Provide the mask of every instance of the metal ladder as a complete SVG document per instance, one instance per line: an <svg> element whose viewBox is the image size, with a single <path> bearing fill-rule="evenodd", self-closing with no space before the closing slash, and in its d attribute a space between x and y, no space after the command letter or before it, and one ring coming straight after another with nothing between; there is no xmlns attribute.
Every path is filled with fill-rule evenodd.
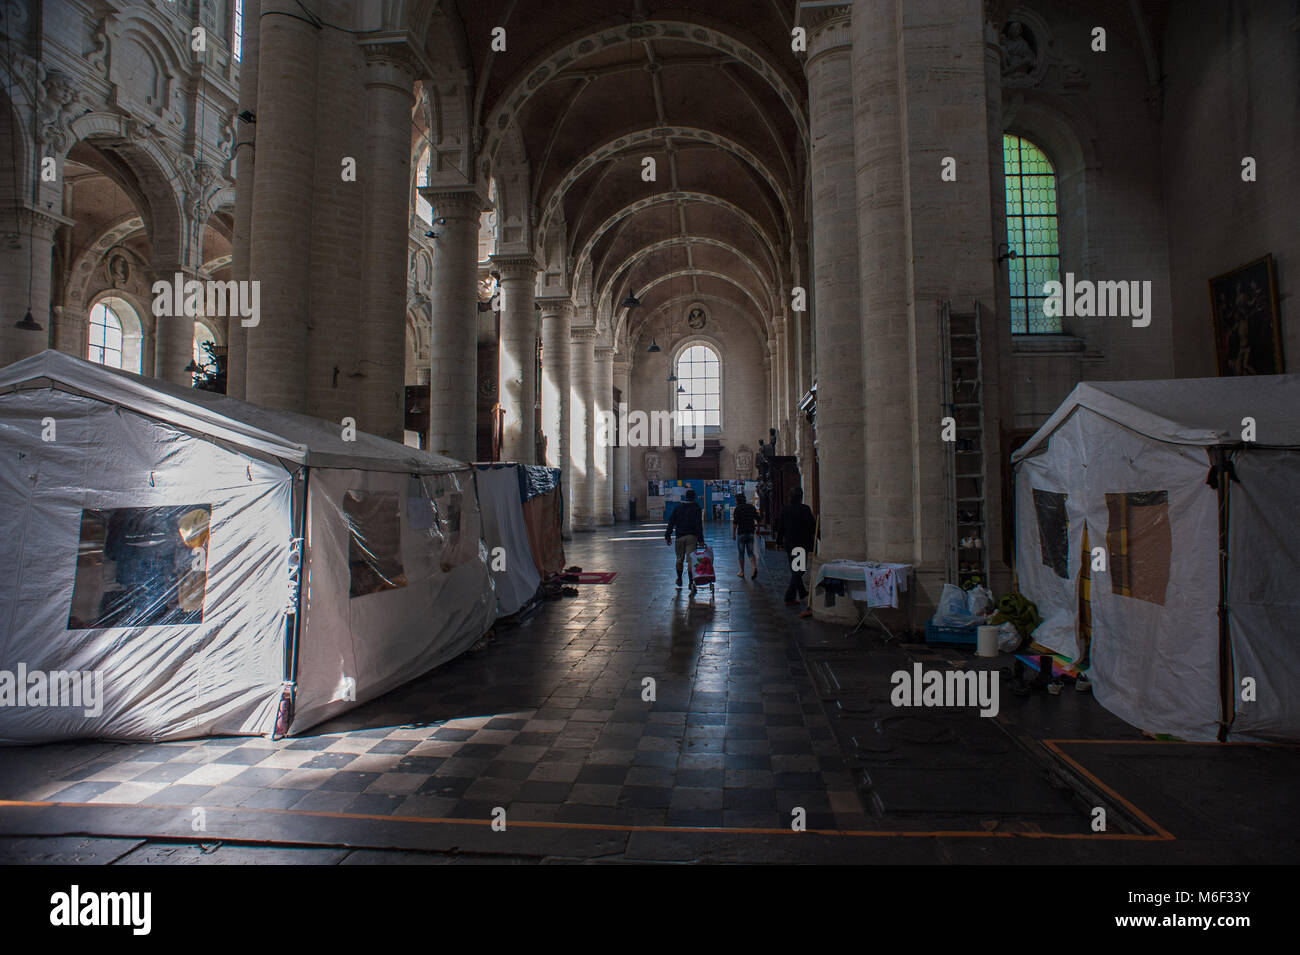
<svg viewBox="0 0 1300 955"><path fill-rule="evenodd" d="M983 586L989 586L986 475L986 450L983 396L981 325L982 311L978 301L972 312L953 312L948 301L941 304L942 414L956 419L956 441L946 442L945 469L945 532L948 545L948 580L961 584L977 573ZM980 547L962 546L962 541L978 542Z"/></svg>

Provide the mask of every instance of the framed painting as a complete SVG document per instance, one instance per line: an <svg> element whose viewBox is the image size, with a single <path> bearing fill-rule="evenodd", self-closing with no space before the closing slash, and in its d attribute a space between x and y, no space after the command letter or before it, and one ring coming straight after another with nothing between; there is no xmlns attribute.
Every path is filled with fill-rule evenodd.
<svg viewBox="0 0 1300 955"><path fill-rule="evenodd" d="M1209 280L1212 316L1219 376L1282 374L1284 367L1275 265L1272 255L1268 255Z"/></svg>

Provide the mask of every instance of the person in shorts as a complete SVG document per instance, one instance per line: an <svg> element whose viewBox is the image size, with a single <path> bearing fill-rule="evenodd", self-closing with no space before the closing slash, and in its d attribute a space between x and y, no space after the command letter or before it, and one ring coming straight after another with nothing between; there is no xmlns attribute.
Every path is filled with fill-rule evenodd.
<svg viewBox="0 0 1300 955"><path fill-rule="evenodd" d="M755 548L755 531L758 515L756 508L745 499L743 494L736 494L735 499L736 506L733 511L733 539L737 541L740 569L737 576L743 579L745 575L745 558L747 553L753 566L752 578L757 578L758 570Z"/></svg>
<svg viewBox="0 0 1300 955"><path fill-rule="evenodd" d="M695 550L703 541L703 515L692 488L685 492L685 500L674 508L671 516L667 523L665 538L667 544L672 545L674 530L676 533L676 586L680 589L683 564L689 554ZM689 589L693 594L697 587L692 579L689 583Z"/></svg>

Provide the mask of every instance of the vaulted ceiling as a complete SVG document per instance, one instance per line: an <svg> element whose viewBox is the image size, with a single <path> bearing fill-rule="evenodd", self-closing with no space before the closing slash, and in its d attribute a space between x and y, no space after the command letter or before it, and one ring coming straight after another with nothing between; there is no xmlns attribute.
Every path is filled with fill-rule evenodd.
<svg viewBox="0 0 1300 955"><path fill-rule="evenodd" d="M590 265L594 299L615 306L615 322L647 316L672 299L693 294L724 299L765 325L777 310L788 284L792 241L801 221L807 135L802 68L789 44L794 4L775 0L694 0L689 4L643 0L597 0L579 5L530 0L458 0L451 5L462 28L473 94L472 125L482 130L481 153L499 170L506 161L526 164L530 205L536 216L533 248L542 249L562 231L566 259L577 275ZM631 293L647 307L626 317L616 308ZM506 51L492 51L493 29L506 28ZM645 178L652 159L654 181Z"/></svg>

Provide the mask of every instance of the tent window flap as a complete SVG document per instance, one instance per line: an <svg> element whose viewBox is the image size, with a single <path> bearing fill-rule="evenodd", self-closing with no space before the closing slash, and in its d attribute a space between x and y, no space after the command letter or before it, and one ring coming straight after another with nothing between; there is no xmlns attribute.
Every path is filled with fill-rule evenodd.
<svg viewBox="0 0 1300 955"><path fill-rule="evenodd" d="M343 515L349 531L349 545L350 597L358 597L407 586L401 553L400 509L397 494L349 490L343 500Z"/></svg>
<svg viewBox="0 0 1300 955"><path fill-rule="evenodd" d="M68 621L68 630L202 623L207 573L207 551L211 504L188 504L172 506L82 510L75 579Z"/></svg>
<svg viewBox="0 0 1300 955"><path fill-rule="evenodd" d="M1111 593L1163 605L1170 574L1171 542L1167 490L1105 494L1109 522L1105 539L1110 563Z"/></svg>
<svg viewBox="0 0 1300 955"><path fill-rule="evenodd" d="M1058 577L1068 580L1069 522L1066 506L1067 494L1033 488L1032 492L1038 525L1042 563L1053 570Z"/></svg>

